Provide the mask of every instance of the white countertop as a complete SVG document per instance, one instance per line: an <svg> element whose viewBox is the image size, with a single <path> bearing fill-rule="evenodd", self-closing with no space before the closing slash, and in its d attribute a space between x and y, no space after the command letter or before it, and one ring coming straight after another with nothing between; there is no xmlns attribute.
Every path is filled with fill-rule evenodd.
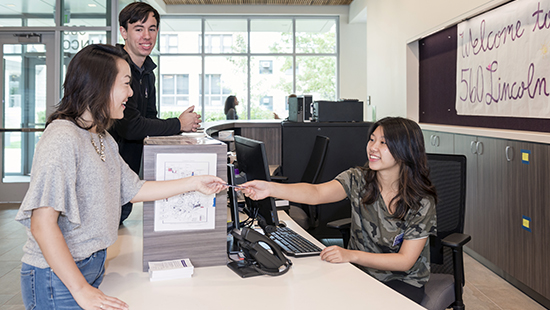
<svg viewBox="0 0 550 310"><path fill-rule="evenodd" d="M252 308L265 310L274 309L345 309L349 307L365 309L424 309L350 264L333 264L322 261L318 256L302 258L291 258L293 265L288 273L278 277L262 276L242 279L226 266L195 268L192 278L151 282L147 273L142 271L142 228L141 221L132 221L135 223L120 229L118 241L108 249L105 278L100 288L105 294L119 298L129 304L131 310L146 309L240 309ZM279 212L279 217L290 227L302 235L306 233L283 212ZM319 242L308 235L309 239L322 246Z"/></svg>

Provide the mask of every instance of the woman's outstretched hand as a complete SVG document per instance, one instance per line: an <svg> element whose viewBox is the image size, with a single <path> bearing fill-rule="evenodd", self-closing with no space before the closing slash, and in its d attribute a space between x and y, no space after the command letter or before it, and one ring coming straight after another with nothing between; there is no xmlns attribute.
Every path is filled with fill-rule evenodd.
<svg viewBox="0 0 550 310"><path fill-rule="evenodd" d="M260 181L256 180L254 181L250 181L239 186L243 189L240 189L243 193L246 196L254 200L260 200L266 198L270 196L270 183L265 181Z"/></svg>
<svg viewBox="0 0 550 310"><path fill-rule="evenodd" d="M217 193L223 189L227 188L226 182L225 182L220 178L215 176L207 175L201 175L193 177L196 184L196 190L206 195Z"/></svg>

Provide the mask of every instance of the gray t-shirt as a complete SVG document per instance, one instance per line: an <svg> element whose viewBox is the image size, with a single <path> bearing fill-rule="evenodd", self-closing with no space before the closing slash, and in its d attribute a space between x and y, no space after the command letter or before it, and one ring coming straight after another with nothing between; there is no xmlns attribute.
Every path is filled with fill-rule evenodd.
<svg viewBox="0 0 550 310"><path fill-rule="evenodd" d="M28 239L24 247L22 262L40 268L49 267L36 241L30 231L30 219L33 209L48 206L60 212L58 223L69 249L75 261L83 260L95 252L106 248L116 241L120 218L121 206L129 201L137 194L144 182L130 169L120 156L116 142L108 133L104 140L106 161L103 162L91 142L91 133L66 120L56 120L48 126L37 144L31 172L31 183L15 219L26 226ZM100 148L98 134L92 134L97 147Z"/></svg>
<svg viewBox="0 0 550 310"><path fill-rule="evenodd" d="M398 253L404 240L411 240L425 238L432 234L436 235L436 208L432 197L422 199L420 209L416 212L409 210L405 216L404 220L393 219L381 196L371 205L365 205L361 202L365 187L365 180L362 171L358 168L352 168L339 174L336 178L342 185L351 203L352 210L350 238L348 249L359 250L372 253ZM430 273L430 261L429 242L426 242L421 254L411 269L405 272L379 270L362 266L357 266L382 282L394 280L400 280L416 287L421 287L428 281Z"/></svg>

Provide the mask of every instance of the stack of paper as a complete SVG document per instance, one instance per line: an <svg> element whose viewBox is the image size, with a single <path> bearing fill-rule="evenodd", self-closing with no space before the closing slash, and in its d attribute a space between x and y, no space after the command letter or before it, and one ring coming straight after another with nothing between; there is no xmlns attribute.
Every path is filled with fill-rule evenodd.
<svg viewBox="0 0 550 310"><path fill-rule="evenodd" d="M169 280L171 279L188 278L192 276L194 268L189 259L183 259L179 260L175 260L155 262L148 262L149 268L150 281Z"/></svg>

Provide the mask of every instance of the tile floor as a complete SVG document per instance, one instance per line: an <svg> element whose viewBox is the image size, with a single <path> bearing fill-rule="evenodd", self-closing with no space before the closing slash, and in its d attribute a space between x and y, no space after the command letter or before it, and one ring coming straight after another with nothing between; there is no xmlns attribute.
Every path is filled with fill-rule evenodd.
<svg viewBox="0 0 550 310"><path fill-rule="evenodd" d="M537 310L545 308L499 277L466 254L465 261L466 284L464 290L464 300L468 310L482 310L505 309ZM19 279L20 259L22 255L22 247L26 239L25 228L13 220L17 211L18 204L0 204L0 310L24 310L20 293ZM128 220L133 221L141 221L141 208L138 204Z"/></svg>

